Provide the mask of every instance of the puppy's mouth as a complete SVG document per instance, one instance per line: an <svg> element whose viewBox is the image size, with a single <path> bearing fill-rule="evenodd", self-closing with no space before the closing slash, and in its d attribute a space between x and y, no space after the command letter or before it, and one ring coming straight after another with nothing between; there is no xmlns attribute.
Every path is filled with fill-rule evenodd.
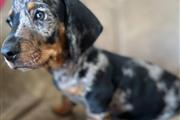
<svg viewBox="0 0 180 120"><path fill-rule="evenodd" d="M19 62L22 60L14 61L15 62L10 61L5 58L4 57L5 61L11 70L12 69L13 69L25 71L36 69L40 68L44 66L46 66L44 65L48 62L39 63L39 64L33 62L33 60L31 61L32 60L24 62L22 61L23 62Z"/></svg>
<svg viewBox="0 0 180 120"><path fill-rule="evenodd" d="M19 67L21 66L17 67L19 66L15 66L15 64L9 61L5 58L4 57L5 61L9 67L11 69L15 69L20 70L26 72L24 71L29 71L33 69L28 67L23 66Z"/></svg>
<svg viewBox="0 0 180 120"><path fill-rule="evenodd" d="M49 50L38 50L34 51L22 52L21 54L17 55L15 60L11 61L5 58L4 57L6 64L7 62L7 64L11 69L15 69L25 71L29 70L36 69L47 66L52 59L54 59L56 55L55 51Z"/></svg>

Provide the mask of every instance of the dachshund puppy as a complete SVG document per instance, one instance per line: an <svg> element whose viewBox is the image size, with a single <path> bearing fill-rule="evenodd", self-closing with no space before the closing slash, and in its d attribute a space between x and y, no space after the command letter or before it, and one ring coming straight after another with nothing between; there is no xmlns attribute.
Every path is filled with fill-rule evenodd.
<svg viewBox="0 0 180 120"><path fill-rule="evenodd" d="M72 103L81 104L86 108L87 118L89 120L168 120L180 111L180 81L177 77L155 65L154 64L121 56L93 47L93 44L96 40L102 31L102 26L93 13L78 0L13 0L13 5L8 17L7 22L12 29L3 44L1 52L10 68L23 70L30 69L36 69L42 67L46 68L54 78L54 82L57 88L66 96L64 104L59 110L63 113L69 112L71 107L73 106Z"/></svg>

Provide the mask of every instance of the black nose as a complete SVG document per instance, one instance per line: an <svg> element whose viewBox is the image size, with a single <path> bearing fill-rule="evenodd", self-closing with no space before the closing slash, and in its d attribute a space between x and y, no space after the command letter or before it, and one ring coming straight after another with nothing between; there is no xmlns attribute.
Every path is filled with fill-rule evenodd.
<svg viewBox="0 0 180 120"><path fill-rule="evenodd" d="M1 52L4 57L8 60L10 61L14 61L17 57L17 56L19 53L20 52L19 47L17 43L15 38L13 37L8 37L5 41L1 49Z"/></svg>
<svg viewBox="0 0 180 120"><path fill-rule="evenodd" d="M17 55L19 52L16 50L15 50L8 48L2 48L1 51L2 54L7 60L12 61L16 59Z"/></svg>

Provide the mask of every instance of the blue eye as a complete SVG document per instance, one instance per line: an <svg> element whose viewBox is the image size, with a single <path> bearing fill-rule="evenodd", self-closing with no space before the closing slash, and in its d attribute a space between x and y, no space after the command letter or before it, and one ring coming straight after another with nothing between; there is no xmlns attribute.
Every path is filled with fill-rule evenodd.
<svg viewBox="0 0 180 120"><path fill-rule="evenodd" d="M36 11L34 18L34 20L38 20L43 21L45 18L45 13L42 11Z"/></svg>

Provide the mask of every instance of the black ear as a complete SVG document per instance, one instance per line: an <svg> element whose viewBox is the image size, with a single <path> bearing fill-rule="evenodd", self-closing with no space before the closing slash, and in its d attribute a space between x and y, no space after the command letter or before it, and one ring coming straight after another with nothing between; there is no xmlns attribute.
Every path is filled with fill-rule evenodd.
<svg viewBox="0 0 180 120"><path fill-rule="evenodd" d="M66 18L65 20L66 34L69 45L70 54L74 57L76 58L86 50L93 45L93 44L102 31L102 26L98 20L92 12L82 3L78 0L64 0L64 2L66 9Z"/></svg>

